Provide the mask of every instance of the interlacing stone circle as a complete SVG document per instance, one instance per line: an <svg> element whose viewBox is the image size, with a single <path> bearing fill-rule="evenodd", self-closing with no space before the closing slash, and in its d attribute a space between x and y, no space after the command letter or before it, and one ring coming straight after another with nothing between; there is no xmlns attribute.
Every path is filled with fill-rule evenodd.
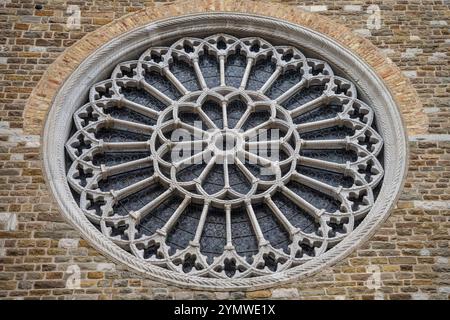
<svg viewBox="0 0 450 320"><path fill-rule="evenodd" d="M110 78L92 86L88 102L73 114L74 127L66 144L67 160L67 180L81 211L101 233L123 250L152 265L188 276L225 279L256 278L294 268L322 255L348 236L373 207L383 179L383 140L378 133L372 108L358 98L358 91L353 83L335 74L327 62L307 57L293 46L274 46L260 37L240 38L225 34L217 34L204 38L181 38L169 47L151 47L136 60L118 63Z"/></svg>

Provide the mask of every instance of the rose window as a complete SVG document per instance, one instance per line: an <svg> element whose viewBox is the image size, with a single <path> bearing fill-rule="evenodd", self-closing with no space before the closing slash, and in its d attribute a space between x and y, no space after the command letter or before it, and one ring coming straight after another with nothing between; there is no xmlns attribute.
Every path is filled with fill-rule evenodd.
<svg viewBox="0 0 450 320"><path fill-rule="evenodd" d="M373 107L361 99L354 83L337 74L327 62L307 56L294 46L274 45L259 37L240 38L225 34L217 34L203 38L185 37L168 46L150 47L135 60L117 63L109 79L97 83L91 87L87 103L74 112L72 130L66 143L66 177L76 203L82 213L98 231L121 250L142 262L184 276L211 279L259 279L302 266L331 250L356 229L374 207L383 179L383 140L378 131Z"/></svg>

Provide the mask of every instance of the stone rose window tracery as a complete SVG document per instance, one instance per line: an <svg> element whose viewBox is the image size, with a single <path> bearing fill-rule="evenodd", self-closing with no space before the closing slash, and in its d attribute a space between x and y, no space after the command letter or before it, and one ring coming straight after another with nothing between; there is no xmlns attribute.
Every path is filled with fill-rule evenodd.
<svg viewBox="0 0 450 320"><path fill-rule="evenodd" d="M42 155L47 184L65 220L77 229L85 240L102 254L145 277L192 289L221 290L253 290L301 279L341 260L366 241L389 214L399 196L406 175L407 141L398 105L382 78L368 63L346 47L322 33L282 20L249 14L225 12L208 12L156 20L125 32L90 52L57 89L45 122Z"/></svg>
<svg viewBox="0 0 450 320"><path fill-rule="evenodd" d="M74 127L66 143L67 179L81 212L107 239L142 262L183 276L230 280L247 278L256 280L265 276L276 277L284 271L297 268L321 256L336 246L362 222L375 204L383 179L383 139L378 132L373 107L358 97L358 90L352 81L337 75L326 61L307 57L299 48L288 45L273 45L261 37L237 37L227 34L216 34L206 37L183 37L169 46L148 48L138 59L117 64L110 78L91 86L88 102L73 113Z"/></svg>

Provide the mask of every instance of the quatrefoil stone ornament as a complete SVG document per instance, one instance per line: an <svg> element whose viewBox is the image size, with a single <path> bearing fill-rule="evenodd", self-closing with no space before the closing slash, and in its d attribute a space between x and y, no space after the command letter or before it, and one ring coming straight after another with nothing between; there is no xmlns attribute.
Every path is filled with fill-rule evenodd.
<svg viewBox="0 0 450 320"><path fill-rule="evenodd" d="M71 112L71 128L66 137L64 175L60 177L69 192L66 197L73 219L100 250L138 271L172 283L208 289L241 289L263 287L289 280L328 263L357 243L358 230L367 235L386 213L393 200L378 201L392 175L386 177L384 165L393 145L385 143L386 135L379 129L387 127L383 112L375 112L381 106L372 102L370 92L357 87L342 71L318 56L306 54L297 46L278 40L269 41L263 36L238 36L231 32L179 37L141 50L134 60L117 61L108 79L101 79L90 85L87 100ZM229 21L243 19L232 15Z"/></svg>

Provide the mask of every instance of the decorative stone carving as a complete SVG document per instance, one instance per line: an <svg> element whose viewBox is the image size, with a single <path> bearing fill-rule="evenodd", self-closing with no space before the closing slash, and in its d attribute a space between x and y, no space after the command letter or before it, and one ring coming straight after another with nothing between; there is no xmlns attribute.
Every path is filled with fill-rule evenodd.
<svg viewBox="0 0 450 320"><path fill-rule="evenodd" d="M228 289L266 286L295 277L314 265L325 265L334 259L345 241L357 232L356 228L360 223L366 235L385 214L393 198L385 199L381 209L375 208L386 180L383 165L392 149L383 145L386 115L374 111L381 106L371 101L371 93L355 86L353 81L335 73L329 63L321 59L307 57L298 47L290 45L273 45L255 30L255 37L239 37L223 33L199 37L180 37L169 46L149 47L138 59L118 63L109 79L91 85L87 104L73 110L73 130L66 135L66 173L56 179L72 189L71 209L86 218L76 224L97 239L102 251L147 274L176 283L214 289ZM184 130L183 139L176 135L176 130ZM180 158L177 150L190 152Z"/></svg>

